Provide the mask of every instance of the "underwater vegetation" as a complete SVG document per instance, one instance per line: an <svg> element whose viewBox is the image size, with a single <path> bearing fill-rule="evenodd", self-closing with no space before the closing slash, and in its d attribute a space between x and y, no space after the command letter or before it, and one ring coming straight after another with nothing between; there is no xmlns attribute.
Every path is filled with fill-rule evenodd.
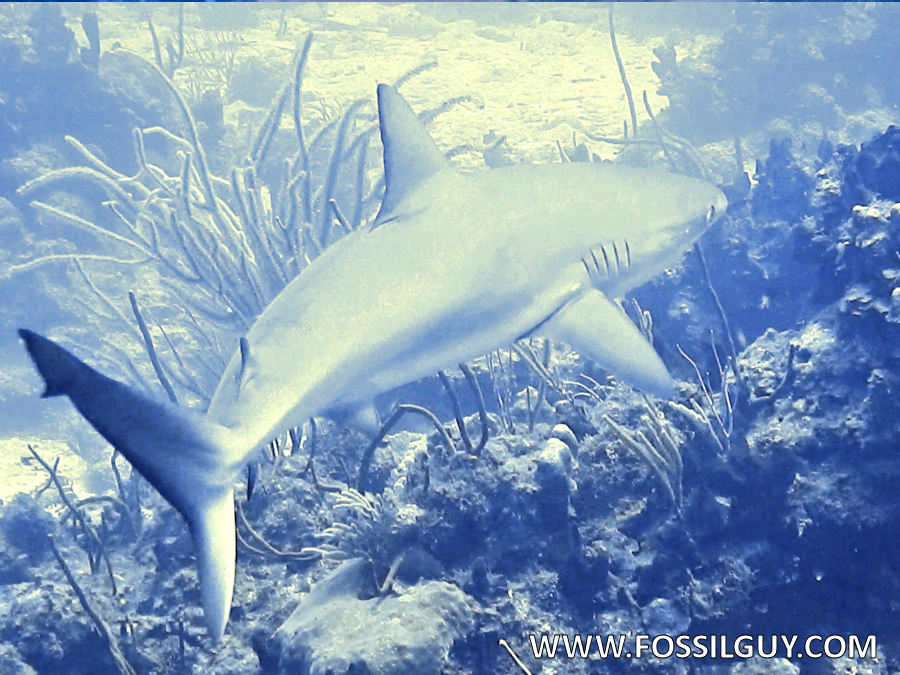
<svg viewBox="0 0 900 675"><path fill-rule="evenodd" d="M721 633L878 634L879 659L819 661L816 672L890 672L898 667L898 424L900 376L900 131L891 126L860 145L827 140L812 148L780 134L749 159L745 184L729 172L712 176L736 189L728 213L676 269L640 288L623 305L679 382L671 402L641 396L561 344L527 339L402 391L373 438L338 420L318 417L274 440L259 458L254 495L237 498L238 573L228 637L213 651L205 638L188 532L179 518L117 455L98 449L91 460L112 488L92 494L67 477L69 459L38 438L2 449L25 456L42 484L0 505L0 672L424 672L509 672L513 664L497 640L509 640L531 672L808 672L786 659L733 663L573 660L557 671L526 648L528 633ZM300 33L291 71L278 74L229 43L244 16L204 18L217 33L184 34L155 27L158 56L105 53L136 86L96 79L93 57L80 54L54 4L4 18L5 28L32 20L34 50L8 38L0 46L15 67L0 70L0 91L16 93L22 104L0 108L0 121L18 147L3 146L2 237L15 244L0 268L3 298L20 297L4 326L43 313L91 362L153 394L203 409L238 337L281 288L340 237L373 221L383 190L373 101L312 101L304 97L304 75L325 38ZM775 8L748 6L709 61L654 64L672 105L654 116L635 90L623 159L668 165L696 175L724 165L704 142L744 133L802 109L793 93L811 83L848 107L859 88L832 79L834 58L853 65L857 43L833 26L836 15L872 45L885 36L878 8L838 5L814 23L798 7L782 10L826 57L812 56L821 69L772 75L805 42L789 36L760 47L777 29ZM70 110L106 110L102 131L62 115L43 122L18 111L40 109L47 72L84 83ZM273 97L254 101L252 132L237 131L218 116L256 80L265 80ZM559 139L560 160L590 161L601 140ZM484 163L513 161L485 129ZM394 82L413 91L419 75L451 66L427 63ZM465 101L466 89L423 116L427 121ZM861 83L884 84L872 70L852 65ZM688 123L700 108L710 119Z"/></svg>

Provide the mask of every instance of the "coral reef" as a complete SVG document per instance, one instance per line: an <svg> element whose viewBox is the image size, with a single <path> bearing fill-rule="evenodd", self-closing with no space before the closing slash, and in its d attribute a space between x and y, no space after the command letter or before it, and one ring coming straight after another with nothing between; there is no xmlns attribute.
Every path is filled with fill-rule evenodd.
<svg viewBox="0 0 900 675"><path fill-rule="evenodd" d="M878 634L878 659L820 661L815 672L890 672L900 664L897 597L900 359L900 131L892 127L858 146L825 140L816 148L779 133L755 155L726 217L676 269L643 287L623 306L679 379L677 395L670 403L640 397L562 345L529 339L400 390L375 441L333 419L318 418L273 440L257 460L252 498L242 492L237 507L239 571L228 636L214 651L204 637L188 534L177 515L115 456L82 451L96 471L99 456L111 490L89 495L50 443L15 441L39 479L38 488L0 505L0 672L504 672L513 666L502 639L532 672L551 672L550 661L531 654L527 634ZM381 188L371 101L327 101L304 88L304 71L322 39L299 38L290 73L279 73L229 44L229 35L188 36L179 59L176 32L159 28L156 59L109 49L94 68L94 24L84 19L88 49L81 52L57 5L42 5L33 15L0 14L0 75L0 237L10 244L1 274L36 317L55 291L84 328L66 334L94 352L93 359L149 391L203 407L229 346L280 288L339 237L372 221ZM847 80L834 80L834 62L885 37L881 7L839 5L821 10L834 21L807 25L800 7L741 6L709 56L679 60L673 49L659 47L653 66L672 105L642 127L628 109L628 138L616 138L626 159L667 162L701 175L716 147L695 148L682 137L701 129L707 140L758 131L774 120L836 122L854 101ZM798 673L801 661L782 659L711 663L651 659L566 661L565 673ZM45 83L68 80L65 103L87 116L107 110L103 130L47 110ZM515 145L499 127L473 155L491 167L515 163ZM205 9L186 19L220 31L245 25L247 7L224 15ZM259 119L250 133L231 113L256 79L272 95L249 101ZM590 142L573 136L555 145L561 161L598 161ZM456 19L460 7L432 7L421 31L430 35ZM481 37L506 45L495 7L479 13ZM302 15L338 31L329 7L309 6ZM845 75L874 83L882 74L844 64ZM399 7L383 24L416 33ZM799 52L811 69L777 75ZM428 62L400 79L414 78L434 67ZM800 32L773 27L779 15ZM824 57L803 51L811 40Z"/></svg>
<svg viewBox="0 0 900 675"><path fill-rule="evenodd" d="M657 47L652 67L660 81L659 93L669 98L670 105L662 117L675 133L692 135L690 140L702 142L743 135L775 123L786 124L796 132L811 123L821 129L836 128L840 119L875 102L871 96L892 105L898 92L891 86L883 86L890 78L886 66L897 58L889 35L894 19L888 7L833 4L821 7L813 21L803 6L780 7L755 4L736 4L729 7L729 26L711 42L703 54L681 59L672 45ZM860 53L879 54L877 62L859 58ZM859 95L867 90L871 98Z"/></svg>

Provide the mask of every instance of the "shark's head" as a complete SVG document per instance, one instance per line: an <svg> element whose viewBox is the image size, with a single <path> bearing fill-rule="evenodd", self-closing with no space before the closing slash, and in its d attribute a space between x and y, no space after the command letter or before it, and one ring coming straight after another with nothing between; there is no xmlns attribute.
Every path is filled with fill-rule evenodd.
<svg viewBox="0 0 900 675"><path fill-rule="evenodd" d="M728 204L726 196L717 186L704 180L673 174L655 177L657 188L657 198L647 206L648 226L648 234L653 234L659 237L659 248L683 248L694 242L703 232L723 215L727 209ZM644 246L649 248L651 241Z"/></svg>
<svg viewBox="0 0 900 675"><path fill-rule="evenodd" d="M618 273L610 274L610 290L615 295L626 292L676 264L695 241L725 213L728 205L726 195L714 185L698 179L672 174L647 173L637 177L647 181L644 187L619 196L616 201L623 209L621 225L613 230L622 239L602 245L598 259L602 273L607 266ZM635 199L642 199L642 204L629 203ZM634 213L641 213L639 218L633 217ZM613 213L608 214L614 218L619 214Z"/></svg>

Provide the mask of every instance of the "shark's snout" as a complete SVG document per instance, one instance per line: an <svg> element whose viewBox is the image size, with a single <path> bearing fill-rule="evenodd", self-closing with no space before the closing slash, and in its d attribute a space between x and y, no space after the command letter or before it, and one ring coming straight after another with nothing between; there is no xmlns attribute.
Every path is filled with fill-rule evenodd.
<svg viewBox="0 0 900 675"><path fill-rule="evenodd" d="M701 235L724 215L728 207L728 201L726 196L722 191L710 185L711 190L708 197L705 201L706 207L704 214L691 221L686 228L686 232L691 240L695 239Z"/></svg>

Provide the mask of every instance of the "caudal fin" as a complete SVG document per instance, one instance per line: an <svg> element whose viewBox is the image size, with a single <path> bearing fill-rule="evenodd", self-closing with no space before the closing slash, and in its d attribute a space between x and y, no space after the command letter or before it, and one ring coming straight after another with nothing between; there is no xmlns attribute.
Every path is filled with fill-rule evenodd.
<svg viewBox="0 0 900 675"><path fill-rule="evenodd" d="M188 522L197 556L199 577L205 618L210 636L217 641L222 638L229 615L235 571L235 527L233 505L233 484L244 463L229 450L229 431L177 406L150 398L122 383L104 376L52 341L24 328L18 332L46 385L44 396L66 395L94 428L122 454Z"/></svg>
<svg viewBox="0 0 900 675"><path fill-rule="evenodd" d="M222 640L229 616L234 583L236 543L233 489L218 493L217 497L208 500L205 506L196 513L190 528L197 557L198 572L205 619L209 635L217 642Z"/></svg>
<svg viewBox="0 0 900 675"><path fill-rule="evenodd" d="M18 334L25 343L27 349L44 381L45 388L40 397L45 398L63 394L68 382L73 378L81 362L68 352L51 341L32 331L25 329L19 329Z"/></svg>

